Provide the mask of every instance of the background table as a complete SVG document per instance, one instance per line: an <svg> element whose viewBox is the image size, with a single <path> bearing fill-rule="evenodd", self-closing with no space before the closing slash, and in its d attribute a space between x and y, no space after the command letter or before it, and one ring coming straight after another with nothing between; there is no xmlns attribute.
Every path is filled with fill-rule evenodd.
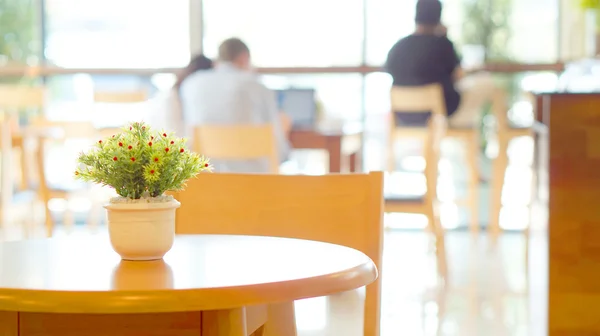
<svg viewBox="0 0 600 336"><path fill-rule="evenodd" d="M348 171L353 172L360 172L362 168L362 152L363 148L362 139L363 131L361 126L357 124L347 124L345 125L333 125L329 126L325 125L318 126L313 129L292 129L290 136L290 141L293 148L298 149L321 149L327 151L329 155L329 173L341 173L344 159L348 161Z"/></svg>
<svg viewBox="0 0 600 336"><path fill-rule="evenodd" d="M107 238L33 240L0 244L0 336L57 335L143 335L239 335L251 333L266 321L266 310L253 309L269 303L287 302L303 298L323 296L355 289L373 282L377 276L377 271L371 260L361 252L345 247L319 242L280 238L243 236L192 235L177 237L172 251L167 254L164 260L148 262L123 262L111 249ZM246 328L231 329L215 327L222 317L237 315L254 321Z"/></svg>

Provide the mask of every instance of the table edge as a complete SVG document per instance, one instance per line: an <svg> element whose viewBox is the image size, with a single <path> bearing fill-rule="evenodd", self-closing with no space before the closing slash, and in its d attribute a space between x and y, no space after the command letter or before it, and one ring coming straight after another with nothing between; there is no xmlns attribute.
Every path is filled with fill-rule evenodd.
<svg viewBox="0 0 600 336"><path fill-rule="evenodd" d="M129 313L158 313L196 311L225 309L262 304L285 302L308 298L324 296L356 289L370 284L378 280L378 271L372 260L365 255L365 262L348 269L326 275L278 282L227 287L192 289L117 291L59 291L0 288L0 311L44 313L114 314Z"/></svg>

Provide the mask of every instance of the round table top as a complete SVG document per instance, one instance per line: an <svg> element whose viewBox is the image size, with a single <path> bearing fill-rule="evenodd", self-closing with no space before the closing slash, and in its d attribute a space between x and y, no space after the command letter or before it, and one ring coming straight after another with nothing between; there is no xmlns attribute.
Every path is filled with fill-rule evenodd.
<svg viewBox="0 0 600 336"><path fill-rule="evenodd" d="M304 240L268 237L212 235L182 235L176 237L173 249L160 261L122 261L111 247L107 236L17 241L0 243L0 310L55 313L146 313L196 311L233 308L249 305L288 301L311 297L317 297L350 290L369 284L377 278L377 269L369 257L354 249L326 243Z"/></svg>

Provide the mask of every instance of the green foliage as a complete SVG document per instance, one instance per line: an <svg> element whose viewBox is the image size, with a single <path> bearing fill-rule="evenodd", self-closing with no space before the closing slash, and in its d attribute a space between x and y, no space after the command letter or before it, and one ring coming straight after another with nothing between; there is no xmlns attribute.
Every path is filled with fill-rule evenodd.
<svg viewBox="0 0 600 336"><path fill-rule="evenodd" d="M37 1L31 0L0 0L0 55L7 61L14 61L22 64L27 63L27 59L32 56L38 56L40 44L39 27L37 15Z"/></svg>
<svg viewBox="0 0 600 336"><path fill-rule="evenodd" d="M123 131L104 140L99 140L91 151L80 154L79 161L83 165L75 173L76 178L113 187L119 196L135 199L139 199L144 196L157 197L169 190L181 190L184 186L186 181L201 172L211 170L208 160L185 149L185 139L175 137L165 132L153 132L148 125L136 122L123 129Z"/></svg>
<svg viewBox="0 0 600 336"><path fill-rule="evenodd" d="M590 9L596 9L600 8L600 0L577 0L580 8L585 10Z"/></svg>
<svg viewBox="0 0 600 336"><path fill-rule="evenodd" d="M510 29L509 20L511 16L511 0L464 0L465 19L462 31L462 43L483 46L485 54L484 61L490 61L506 60L510 57L507 53L510 36Z"/></svg>

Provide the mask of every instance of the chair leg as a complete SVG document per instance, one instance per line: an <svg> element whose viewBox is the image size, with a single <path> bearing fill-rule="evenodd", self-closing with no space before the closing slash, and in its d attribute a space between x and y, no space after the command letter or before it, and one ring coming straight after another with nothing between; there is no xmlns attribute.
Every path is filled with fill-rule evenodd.
<svg viewBox="0 0 600 336"><path fill-rule="evenodd" d="M73 231L75 224L75 220L73 211L69 208L68 203L68 198L67 201L67 207L65 210L63 217L63 221L65 229L69 232L69 233Z"/></svg>
<svg viewBox="0 0 600 336"><path fill-rule="evenodd" d="M493 168L491 188L490 219L488 231L493 242L496 242L500 232L500 225L499 220L502 207L502 193L505 180L505 175L508 164L508 156L507 152L509 141L510 140L502 136L499 136L498 142L498 155L493 162Z"/></svg>
<svg viewBox="0 0 600 336"><path fill-rule="evenodd" d="M55 224L48 204L48 200L43 200L44 204L45 214L45 224L46 236L48 237L52 237Z"/></svg>
<svg viewBox="0 0 600 336"><path fill-rule="evenodd" d="M440 220L439 211L434 204L431 208L431 212L427 215L429 222L429 229L433 234L435 238L435 251L437 263L437 268L439 277L447 281L448 277L447 260L446 256L445 241L445 234Z"/></svg>
<svg viewBox="0 0 600 336"><path fill-rule="evenodd" d="M479 138L476 134L467 144L467 155L468 165L470 169L469 172L469 185L468 189L469 197L468 195L470 212L470 231L475 237L479 232L480 228L479 219L479 203L478 201L479 191Z"/></svg>

